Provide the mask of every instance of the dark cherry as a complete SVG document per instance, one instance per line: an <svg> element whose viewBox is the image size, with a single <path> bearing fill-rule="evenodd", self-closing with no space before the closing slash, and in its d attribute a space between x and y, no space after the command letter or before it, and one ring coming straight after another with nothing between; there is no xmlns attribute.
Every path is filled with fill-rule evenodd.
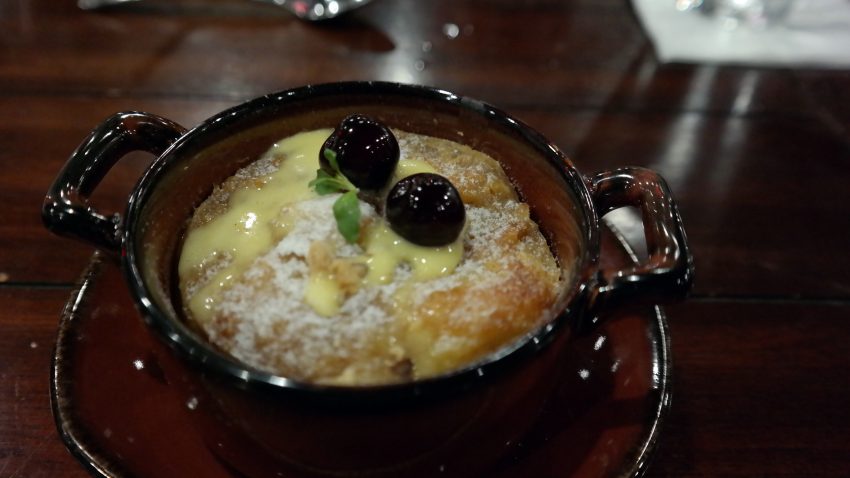
<svg viewBox="0 0 850 478"><path fill-rule="evenodd" d="M465 220L465 209L459 193L447 178L437 174L427 173L419 173L403 178L390 191L386 201L386 217L391 228L402 237L416 244L427 246L440 246L448 244L456 240L463 228Z"/></svg>
<svg viewBox="0 0 850 478"><path fill-rule="evenodd" d="M364 115L352 115L345 118L325 142L319 154L320 166L327 172L334 174L324 152L327 147L334 151L340 171L352 184L362 189L376 190L382 188L392 176L399 159L399 148L396 138L386 126Z"/></svg>

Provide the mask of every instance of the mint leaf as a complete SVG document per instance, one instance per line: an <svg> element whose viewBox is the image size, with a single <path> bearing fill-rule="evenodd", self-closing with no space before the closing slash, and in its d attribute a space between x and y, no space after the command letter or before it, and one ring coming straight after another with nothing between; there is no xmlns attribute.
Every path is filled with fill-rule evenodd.
<svg viewBox="0 0 850 478"><path fill-rule="evenodd" d="M333 209L334 216L337 222L338 229L348 243L355 243L359 236L360 210L356 191L352 190L342 195L334 202Z"/></svg>
<svg viewBox="0 0 850 478"><path fill-rule="evenodd" d="M313 185L317 193L321 196L339 192L344 192L345 190L341 188L339 182L332 178L324 180L317 180Z"/></svg>
<svg viewBox="0 0 850 478"><path fill-rule="evenodd" d="M321 196L336 193L344 193L333 203L333 211L338 230L349 243L355 243L359 236L360 209L357 195L358 189L340 172L336 152L329 148L324 148L321 153L331 166L334 175L322 169L317 170L316 178L309 182L308 186Z"/></svg>
<svg viewBox="0 0 850 478"><path fill-rule="evenodd" d="M311 184L315 181L321 179L331 178L335 177L333 176L322 169L318 169L316 178L312 181L311 180Z"/></svg>
<svg viewBox="0 0 850 478"><path fill-rule="evenodd" d="M333 170L339 174L341 174L337 160L337 156L336 152L329 148L325 148L323 151L324 158L327 159Z"/></svg>
<svg viewBox="0 0 850 478"><path fill-rule="evenodd" d="M309 182L308 186L314 189L319 196L340 192L345 192L351 189L347 181L345 181L338 177L329 175L328 173L320 169L317 172L317 177Z"/></svg>

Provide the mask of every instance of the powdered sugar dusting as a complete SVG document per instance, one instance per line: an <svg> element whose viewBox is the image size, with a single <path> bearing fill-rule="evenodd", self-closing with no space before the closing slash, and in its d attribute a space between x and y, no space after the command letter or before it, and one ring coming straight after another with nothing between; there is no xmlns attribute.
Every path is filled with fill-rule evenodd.
<svg viewBox="0 0 850 478"><path fill-rule="evenodd" d="M392 283L382 285L364 284L346 296L335 316L321 316L304 299L311 271L308 257L314 244L321 242L329 244L335 258L361 260L365 253L360 245L347 243L337 230L331 207L339 195L312 198L281 208L287 224L285 232L273 248L256 259L244 273L220 294L214 321L202 324L211 341L249 365L297 379L320 382L367 384L393 382L444 372L483 357L541 323L559 287L560 271L536 225L530 220L527 205L519 202L505 174L493 159L454 142L397 132L402 158L426 160L454 183L464 198L467 222L463 235L464 258L452 274L427 281L416 281L405 263L399 266ZM251 178L273 172L272 154L244 175ZM381 220L372 207L361 202L362 225Z"/></svg>
<svg viewBox="0 0 850 478"><path fill-rule="evenodd" d="M303 301L309 271L307 257L311 244L317 241L328 241L334 245L337 257L353 258L364 254L359 245L347 244L338 231L332 215L332 206L338 194L300 202L290 207L294 225L273 249L257 259L236 284L223 292L218 310L222 317L234 319L225 321L229 327L211 329L211 340L224 345L234 356L257 368L269 368L268 357L274 357L274 368L304 379L316 379L328 374L330 368L338 376L352 362L377 362L369 366L381 366L389 357L373 357L370 351L376 347L375 340L385 335L394 318L387 309L396 285L362 287L345 301L337 315L330 317L321 316ZM361 215L367 221L375 217L374 209L361 202Z"/></svg>

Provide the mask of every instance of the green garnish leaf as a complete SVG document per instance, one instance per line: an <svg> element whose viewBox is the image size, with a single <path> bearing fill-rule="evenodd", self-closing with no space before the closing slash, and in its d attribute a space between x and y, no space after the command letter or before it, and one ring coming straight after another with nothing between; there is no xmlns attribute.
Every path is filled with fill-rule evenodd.
<svg viewBox="0 0 850 478"><path fill-rule="evenodd" d="M343 192L343 193L351 190L349 183L337 176L332 176L320 168L317 172L317 177L309 182L308 186L312 188L321 196L334 193Z"/></svg>
<svg viewBox="0 0 850 478"><path fill-rule="evenodd" d="M317 170L316 178L309 182L308 186L321 196L337 193L344 193L333 203L333 212L338 229L348 243L355 243L359 237L360 209L357 195L358 189L340 172L336 152L329 148L324 148L321 153L331 166L334 175L323 169Z"/></svg>
<svg viewBox="0 0 850 478"><path fill-rule="evenodd" d="M336 220L338 229L348 243L355 243L359 237L360 209L356 191L352 190L345 193L334 202L333 209L334 216Z"/></svg>
<svg viewBox="0 0 850 478"><path fill-rule="evenodd" d="M317 180L322 179L329 178L333 178L336 176L333 176L322 169L318 169L316 178L312 181L311 180L311 184Z"/></svg>
<svg viewBox="0 0 850 478"><path fill-rule="evenodd" d="M340 173L339 165L338 165L336 152L329 148L325 148L323 151L324 156L328 161L332 168L335 172Z"/></svg>

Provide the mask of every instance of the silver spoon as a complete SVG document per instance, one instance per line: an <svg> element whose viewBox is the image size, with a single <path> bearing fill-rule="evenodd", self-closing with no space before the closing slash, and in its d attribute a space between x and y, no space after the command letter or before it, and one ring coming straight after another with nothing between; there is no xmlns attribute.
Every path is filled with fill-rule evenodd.
<svg viewBox="0 0 850 478"><path fill-rule="evenodd" d="M348 11L369 3L372 0L252 0L256 2L272 4L285 9L300 19L311 21L321 21L336 17ZM137 2L141 0L78 0L78 8L85 10L91 10L123 4Z"/></svg>

